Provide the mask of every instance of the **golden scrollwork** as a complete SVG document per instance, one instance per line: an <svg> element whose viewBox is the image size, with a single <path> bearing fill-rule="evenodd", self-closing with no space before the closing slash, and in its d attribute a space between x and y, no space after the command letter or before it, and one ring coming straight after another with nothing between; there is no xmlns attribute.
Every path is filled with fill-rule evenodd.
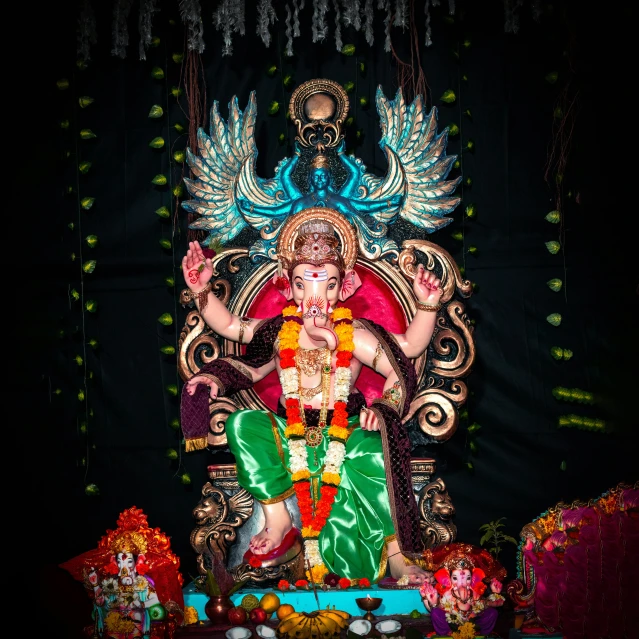
<svg viewBox="0 0 639 639"><path fill-rule="evenodd" d="M206 559L212 554L222 557L226 561L229 546L235 542L238 528L252 515L254 502L253 498L246 490L242 489L230 496L225 492L208 481L202 488L202 498L193 511L193 516L197 527L191 532L190 541L192 547L198 555L197 561L201 574L205 574Z"/></svg>
<svg viewBox="0 0 639 639"><path fill-rule="evenodd" d="M210 423L209 421L208 445L215 447L225 446L227 442L226 433L226 421L229 415L239 409L238 406L232 399L223 397L214 401L210 401L209 405Z"/></svg>
<svg viewBox="0 0 639 639"><path fill-rule="evenodd" d="M358 247L358 242L356 230L346 218L333 209L322 207L311 207L289 217L281 229L277 247L277 253L292 261L294 253L294 244L300 225L309 220L322 220L331 224L336 231L340 241L342 254L347 269L352 269L357 259Z"/></svg>
<svg viewBox="0 0 639 639"><path fill-rule="evenodd" d="M455 432L460 421L456 404L448 397L449 393L438 389L434 390L426 388L419 391L411 403L407 414L403 419L404 423L416 415L419 428L427 435L436 441L447 441ZM461 382L457 381L455 385L466 386Z"/></svg>
<svg viewBox="0 0 639 639"><path fill-rule="evenodd" d="M407 240L402 243L403 249L397 258L397 262L401 272L410 280L414 279L418 262L415 252L419 252L425 255L427 259L424 265L428 270L434 270L439 275L444 292L441 299L442 304L446 304L456 291L463 297L469 297L472 293L472 283L468 280L463 278L458 266L452 257L446 250L431 242L424 240Z"/></svg>
<svg viewBox="0 0 639 639"><path fill-rule="evenodd" d="M220 354L220 347L212 331L196 310L189 312L179 338L178 347L178 371L182 380L186 381L198 373L202 365L218 358Z"/></svg>
<svg viewBox="0 0 639 639"><path fill-rule="evenodd" d="M430 373L445 376L463 377L469 374L475 360L476 351L473 336L473 327L465 312L463 303L456 301L450 301L445 307L445 313L456 330L447 327L445 319L440 315L437 319L437 328L432 340L433 355L430 361Z"/></svg>
<svg viewBox="0 0 639 639"><path fill-rule="evenodd" d="M289 104L289 114L297 130L297 139L301 145L308 147L312 146L322 151L326 148L336 147L344 137L342 126L347 116L349 108L349 100L346 91L336 82L326 79L314 79L306 82L297 87L291 97Z"/></svg>

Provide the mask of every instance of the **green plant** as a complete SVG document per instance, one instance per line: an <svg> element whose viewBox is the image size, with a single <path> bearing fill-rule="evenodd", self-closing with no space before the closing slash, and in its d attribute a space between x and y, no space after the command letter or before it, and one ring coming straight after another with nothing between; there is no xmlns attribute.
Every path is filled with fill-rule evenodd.
<svg viewBox="0 0 639 639"><path fill-rule="evenodd" d="M237 581L221 562L213 562L213 570L207 569L205 575L202 575L194 580L195 589L205 592L209 597L225 595L229 596L233 594L242 587L243 587L249 578Z"/></svg>
<svg viewBox="0 0 639 639"><path fill-rule="evenodd" d="M517 540L510 536L503 533L500 529L504 527L503 521L506 517L502 517L497 520L489 522L480 526L479 530L485 532L479 541L481 546L491 545L488 548L489 552L496 558L498 558L504 543L513 543L516 547L518 544Z"/></svg>

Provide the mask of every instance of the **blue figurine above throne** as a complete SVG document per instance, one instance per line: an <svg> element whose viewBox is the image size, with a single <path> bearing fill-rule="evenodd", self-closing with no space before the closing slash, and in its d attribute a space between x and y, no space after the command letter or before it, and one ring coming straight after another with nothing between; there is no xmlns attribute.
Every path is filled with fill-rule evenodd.
<svg viewBox="0 0 639 639"><path fill-rule="evenodd" d="M432 482L433 460L412 460L408 424L435 443L453 435L467 391L461 379L470 369L474 355L472 328L456 295L469 297L471 288L446 250L424 239L403 240L401 247L388 230L398 218L415 225L417 233L430 233L452 222L447 215L460 203L454 192L461 179L446 180L456 157L446 155L447 132L437 133L437 110L426 113L420 98L406 106L400 91L392 102L378 89L377 102L383 133L380 143L390 166L382 179L367 172L360 160L345 155L342 127L349 109L345 90L330 80L311 80L294 91L289 109L297 130L295 156L281 161L272 180L255 176L255 94L243 114L232 99L228 124L220 118L217 103L212 108L210 134L198 131L198 152L186 152L194 179L184 180L193 199L183 202L183 208L200 216L189 227L209 233L202 243L191 242L182 264L188 288L182 292L182 304L193 305L180 341L180 374L186 383L182 395L182 424L187 450L228 446L237 464L212 471L195 514L198 526L191 543L200 554L202 572L210 561L233 558L235 575L265 585L300 574L319 584L327 573L378 583L387 572L417 586L432 577L419 566L423 549L455 538L450 516L439 528L423 517L435 492L446 493L443 481ZM258 235L247 249L228 244L248 227ZM203 246L224 246L212 259L206 255ZM230 279L239 271L241 284L232 295ZM245 526L255 535L242 536ZM244 548L231 552L235 541Z"/></svg>

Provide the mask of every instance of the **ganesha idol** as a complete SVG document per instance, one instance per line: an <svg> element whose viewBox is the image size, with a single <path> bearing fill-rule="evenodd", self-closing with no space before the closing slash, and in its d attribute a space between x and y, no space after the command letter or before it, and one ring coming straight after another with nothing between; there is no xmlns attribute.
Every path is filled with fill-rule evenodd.
<svg viewBox="0 0 639 639"><path fill-rule="evenodd" d="M341 127L348 112L348 97L341 87L327 80L314 80L298 88L291 99L290 114L298 129L294 158L281 160L273 180L260 180L255 174L255 102L253 94L244 115L233 101L228 125L223 122L215 105L211 112L210 136L198 131L198 156L189 149L186 156L195 178L184 180L192 198L181 206L199 216L189 228L210 233L204 240L190 242L181 264L187 289L182 292L181 303L195 305L198 321L225 344L226 355L205 358L185 376L181 399L181 425L187 452L204 449L210 441L211 406L262 390L274 401L257 406L239 399L225 422L225 443L234 458L239 488L261 507L262 519L246 544L243 560L249 566L268 567L302 548L305 578L320 585L327 574L375 583L387 575L417 587L433 578L421 561L424 544L417 501L411 480L411 442L404 422L413 415L427 351L436 331L440 312L457 289L471 290L446 252L423 240L410 240L403 251L387 233L390 224L400 219L430 233L453 221L444 217L460 203L452 195L461 178L446 180L455 158L445 154L446 133L437 134L436 111L426 114L419 99L409 108L399 93L394 103L378 93L378 109L384 111L384 150L391 164L386 178L372 177L358 159L345 155ZM217 268L227 255L230 273L241 255L260 265L253 270L262 277L258 286L249 271L252 295L240 290L229 306ZM388 266L378 272L391 273L408 311L397 323L383 294L371 284L375 271L362 266L361 259L373 264L386 258ZM242 230L260 233L248 250L229 244ZM375 395L362 393L361 382L369 374L382 380ZM443 390L441 396L451 406L463 384ZM445 371L461 364L460 356L440 368ZM364 300L370 313L354 313ZM415 252L420 249L428 258L419 263ZM468 332L463 319L454 318ZM288 509L293 499L297 513Z"/></svg>
<svg viewBox="0 0 639 639"><path fill-rule="evenodd" d="M434 567L440 566L434 573L435 584L425 583L420 586L420 593L423 602L430 615L435 632L440 635L451 635L454 629L469 621L474 624L479 635L488 635L494 628L498 615L498 608L504 604L505 598L501 595L502 580L506 572L497 561L486 551L468 544L453 543L438 549L435 553L440 559Z"/></svg>
<svg viewBox="0 0 639 639"><path fill-rule="evenodd" d="M411 562L408 554L420 552L419 516L414 495L406 484L409 473L408 441L400 422L415 389L415 374L409 358L421 356L431 339L442 291L438 277L419 264L413 286L418 311L403 335L393 335L371 320L355 319L347 307L340 305L358 290L362 282L351 264L345 264L333 227L324 219L313 219L326 211L311 209L310 218L299 226L291 254L280 255L281 267L274 277L274 284L289 303L279 316L266 320L233 316L211 291L212 265L197 242L192 242L183 262L185 280L192 288L200 314L219 336L248 344L245 356L213 361L187 382L183 392L183 429L198 425L196 418L185 424L184 417L195 413L199 402L200 426L208 429L208 399L249 387L276 369L282 390L277 412L246 410L232 412L225 424L229 446L237 461L238 483L260 502L265 515L263 529L251 539L249 549L253 559L270 558L270 553L300 533L304 539L304 552L310 566L309 578L319 583L329 571L348 578L379 579L380 566L388 559L392 577L423 581L427 573ZM386 378L382 395L369 406L354 385L364 365L373 368ZM302 531L294 530L284 499L295 493L302 522ZM186 430L187 439L198 433ZM395 453L385 457L384 448Z"/></svg>
<svg viewBox="0 0 639 639"><path fill-rule="evenodd" d="M152 529L148 527L146 515L135 506L120 513L117 530L108 530L95 548L60 565L75 578L82 581L93 602L93 625L90 632L93 638L106 639L121 639L150 638L152 634L152 622L163 624L167 610L173 606L184 607L182 591L183 578L179 572L179 558L171 552L169 539L158 528Z"/></svg>

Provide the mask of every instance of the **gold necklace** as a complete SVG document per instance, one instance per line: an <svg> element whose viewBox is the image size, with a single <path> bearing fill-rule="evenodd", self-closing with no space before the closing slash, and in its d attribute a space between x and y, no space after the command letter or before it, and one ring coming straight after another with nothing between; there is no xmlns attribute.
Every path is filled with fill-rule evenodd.
<svg viewBox="0 0 639 639"><path fill-rule="evenodd" d="M302 370L306 376L310 377L317 374L325 357L325 354L328 349L324 347L316 349L306 349L298 347L296 354L296 364L298 364L298 368Z"/></svg>
<svg viewBox="0 0 639 639"><path fill-rule="evenodd" d="M300 405L300 412L301 420L304 426L306 446L313 448L315 466L318 466L317 448L321 443L323 439L323 430L326 426L329 400L330 396L330 379L332 352L327 348L315 349L324 351L324 360L321 371L321 383L322 401L320 409L319 420L317 426L307 426L305 416L305 410L303 404ZM308 390L301 387L301 374L299 390L301 396L303 396L303 390Z"/></svg>

